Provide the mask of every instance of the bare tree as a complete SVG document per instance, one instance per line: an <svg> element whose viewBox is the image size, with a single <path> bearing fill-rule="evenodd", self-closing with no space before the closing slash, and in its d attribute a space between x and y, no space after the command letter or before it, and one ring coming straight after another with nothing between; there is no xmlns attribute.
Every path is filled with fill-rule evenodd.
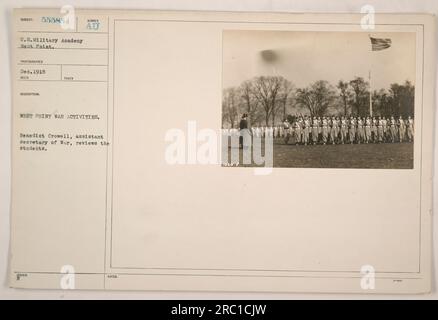
<svg viewBox="0 0 438 320"><path fill-rule="evenodd" d="M283 119L288 117L288 106L292 106L290 111L300 114L303 110L307 110L311 116L322 116L332 112L347 114L352 113L363 116L368 114L369 102L369 84L361 76L349 81L339 80L335 88L325 80L317 81L304 88L296 89L290 81L281 76L260 76L242 82L240 86L228 88L223 91L222 110L223 124L235 128L238 124L239 113L248 113L250 125L274 125L280 114ZM382 89L373 93L373 108L377 114L386 115L413 115L415 86L407 81L403 84L391 84L389 90Z"/></svg>
<svg viewBox="0 0 438 320"><path fill-rule="evenodd" d="M354 99L353 103L354 109L353 111L358 115L363 116L367 115L369 112L369 83L365 81L362 77L356 77L355 79L350 81L350 86L352 87L354 94Z"/></svg>
<svg viewBox="0 0 438 320"><path fill-rule="evenodd" d="M282 109L282 119L285 119L287 115L287 104L291 94L292 93L294 88L292 83L290 81L286 80L285 80L283 84L282 92L281 95L280 102Z"/></svg>
<svg viewBox="0 0 438 320"><path fill-rule="evenodd" d="M394 115L393 111L390 109L392 108L391 97L385 89L379 89L381 90L376 90L374 91L372 96L373 106L373 114L383 116L387 116Z"/></svg>
<svg viewBox="0 0 438 320"><path fill-rule="evenodd" d="M390 97L390 103L389 101L390 107L386 109L388 109L394 114L401 115L405 117L410 116L414 116L415 94L415 86L409 81L405 81L405 83L400 85L395 83L391 84L389 89Z"/></svg>
<svg viewBox="0 0 438 320"><path fill-rule="evenodd" d="M320 80L315 82L306 88L301 88L297 90L296 99L297 103L302 106L308 109L311 116L324 116L327 110L333 103L335 99L336 94L332 86L328 82L323 80Z"/></svg>
<svg viewBox="0 0 438 320"><path fill-rule="evenodd" d="M222 113L223 121L229 123L231 128L234 128L236 124L237 126L238 110L238 98L237 89L233 87L232 88L228 88L223 91L222 108Z"/></svg>
<svg viewBox="0 0 438 320"><path fill-rule="evenodd" d="M262 107L264 111L265 115L265 123L267 127L269 124L269 120L271 116L275 116L276 109L278 106L278 101L280 98L281 90L284 84L287 80L281 76L262 76L256 77L253 81L254 95L258 102Z"/></svg>
<svg viewBox="0 0 438 320"><path fill-rule="evenodd" d="M244 107L245 112L248 114L249 118L249 123L252 124L256 119L256 115L258 104L258 102L254 95L254 86L253 81L249 80L245 80L240 86L239 89L240 95L243 101Z"/></svg>
<svg viewBox="0 0 438 320"><path fill-rule="evenodd" d="M340 97L342 101L344 112L344 116L347 116L348 112L348 107L349 101L351 98L351 94L349 84L348 82L344 82L343 80L340 80L337 85L337 89L338 88L340 93Z"/></svg>

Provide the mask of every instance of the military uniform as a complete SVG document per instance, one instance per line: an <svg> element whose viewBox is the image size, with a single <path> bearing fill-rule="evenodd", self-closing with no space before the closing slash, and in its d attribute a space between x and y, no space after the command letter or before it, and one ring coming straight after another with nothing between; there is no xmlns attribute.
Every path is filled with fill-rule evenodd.
<svg viewBox="0 0 438 320"><path fill-rule="evenodd" d="M403 120L401 116L398 121L399 138L399 142L403 142L405 138L406 130L406 125L404 120Z"/></svg>
<svg viewBox="0 0 438 320"><path fill-rule="evenodd" d="M378 120L375 118L373 118L372 121L372 128L371 126L372 136L373 142L378 142Z"/></svg>
<svg viewBox="0 0 438 320"><path fill-rule="evenodd" d="M364 135L365 137L364 130L364 126L363 128L364 123L362 119L360 118L358 118L357 123L357 140L359 144L364 141Z"/></svg>
<svg viewBox="0 0 438 320"><path fill-rule="evenodd" d="M330 139L333 145L334 144L335 144L337 139L338 131L338 123L336 119L334 118L332 118L329 124L330 126Z"/></svg>
<svg viewBox="0 0 438 320"><path fill-rule="evenodd" d="M388 140L388 135L389 137L388 130L388 123L386 118L384 116L382 120L383 126L383 140L384 142Z"/></svg>
<svg viewBox="0 0 438 320"><path fill-rule="evenodd" d="M394 143L397 136L397 131L396 122L394 118L392 116L389 122L389 125L391 142Z"/></svg>
<svg viewBox="0 0 438 320"><path fill-rule="evenodd" d="M377 132L378 138L378 142L382 142L384 139L384 123L383 119L379 119L378 121Z"/></svg>
<svg viewBox="0 0 438 320"><path fill-rule="evenodd" d="M313 117L311 130L312 136L312 140L313 144L317 144L318 142L319 131L318 128L318 121L315 117L314 119Z"/></svg>
<svg viewBox="0 0 438 320"><path fill-rule="evenodd" d="M354 143L356 132L356 120L353 118L351 118L349 122L349 132L348 130L349 136L349 141L352 145Z"/></svg>
<svg viewBox="0 0 438 320"><path fill-rule="evenodd" d="M328 121L326 118L323 118L321 122L322 136L323 145L327 143L329 130Z"/></svg>
<svg viewBox="0 0 438 320"><path fill-rule="evenodd" d="M364 132L365 134L364 139L365 137L365 142L368 143L371 141L372 137L372 133L371 129L372 125L372 120L370 118L366 118L365 123Z"/></svg>
<svg viewBox="0 0 438 320"><path fill-rule="evenodd" d="M341 141L343 145L346 141L348 132L348 121L344 118L342 119L341 120Z"/></svg>
<svg viewBox="0 0 438 320"><path fill-rule="evenodd" d="M414 137L414 121L413 119L409 117L407 121L407 133L409 141L412 142Z"/></svg>
<svg viewBox="0 0 438 320"><path fill-rule="evenodd" d="M309 119L305 119L303 122L303 143L307 145L309 143L310 127L310 121Z"/></svg>
<svg viewBox="0 0 438 320"><path fill-rule="evenodd" d="M288 120L285 120L283 124L283 129L285 134L284 136L284 140L285 144L289 144L288 143L290 136L290 124Z"/></svg>

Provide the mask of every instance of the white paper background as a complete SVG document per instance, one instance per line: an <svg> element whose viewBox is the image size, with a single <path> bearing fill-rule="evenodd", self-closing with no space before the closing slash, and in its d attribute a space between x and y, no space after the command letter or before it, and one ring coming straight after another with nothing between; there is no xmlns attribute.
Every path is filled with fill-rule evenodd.
<svg viewBox="0 0 438 320"><path fill-rule="evenodd" d="M215 293L188 293L138 292L64 291L25 290L9 289L7 285L8 252L9 246L10 173L10 134L11 106L10 83L10 15L13 7L59 7L68 4L78 7L100 8L194 10L245 11L311 12L343 12L358 13L363 5L369 4L375 6L376 12L394 12L417 13L424 12L438 14L438 2L434 0L401 1L397 0L372 0L367 1L349 0L342 1L306 0L211 0L173 0L147 1L121 0L91 1L83 0L79 1L33 0L3 0L0 4L1 17L0 34L0 58L2 69L0 76L0 150L0 217L0 299L71 299L75 298L88 299L92 298L109 299L125 298L136 299L261 299L291 299L324 298L338 299L345 298L361 299L366 298L394 298L394 296L339 295L281 294ZM433 294L425 296L413 296L419 298L438 299L436 274L438 270L437 253L434 257ZM434 235L434 247L438 248L438 238ZM396 296L396 298L412 298L412 296ZM433 228L437 230L438 224L435 219ZM438 203L437 198L434 198L434 208ZM434 182L434 189L438 181L435 177ZM437 134L435 129L435 139ZM435 156L437 151L435 147Z"/></svg>

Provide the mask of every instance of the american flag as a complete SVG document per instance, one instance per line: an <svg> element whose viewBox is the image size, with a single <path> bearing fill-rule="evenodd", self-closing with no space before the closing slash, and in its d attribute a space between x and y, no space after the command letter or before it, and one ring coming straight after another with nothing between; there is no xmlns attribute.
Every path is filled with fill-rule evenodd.
<svg viewBox="0 0 438 320"><path fill-rule="evenodd" d="M376 38L370 37L371 42L372 46L372 51L378 51L386 49L390 47L391 47L392 42L391 39L385 38Z"/></svg>

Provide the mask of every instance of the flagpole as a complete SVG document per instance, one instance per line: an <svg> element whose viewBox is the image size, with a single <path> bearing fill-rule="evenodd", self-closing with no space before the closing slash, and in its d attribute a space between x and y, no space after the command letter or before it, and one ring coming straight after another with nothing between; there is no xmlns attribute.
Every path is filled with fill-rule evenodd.
<svg viewBox="0 0 438 320"><path fill-rule="evenodd" d="M371 118L373 116L372 107L372 88L371 77L371 73L372 55L372 47L370 53L370 61L369 78L369 113ZM372 35L368 34L370 40L371 40L371 36Z"/></svg>
<svg viewBox="0 0 438 320"><path fill-rule="evenodd" d="M370 86L369 91L369 109L370 117L374 116L373 115L372 104L372 92L371 75L371 69L370 67L369 74L369 88Z"/></svg>

